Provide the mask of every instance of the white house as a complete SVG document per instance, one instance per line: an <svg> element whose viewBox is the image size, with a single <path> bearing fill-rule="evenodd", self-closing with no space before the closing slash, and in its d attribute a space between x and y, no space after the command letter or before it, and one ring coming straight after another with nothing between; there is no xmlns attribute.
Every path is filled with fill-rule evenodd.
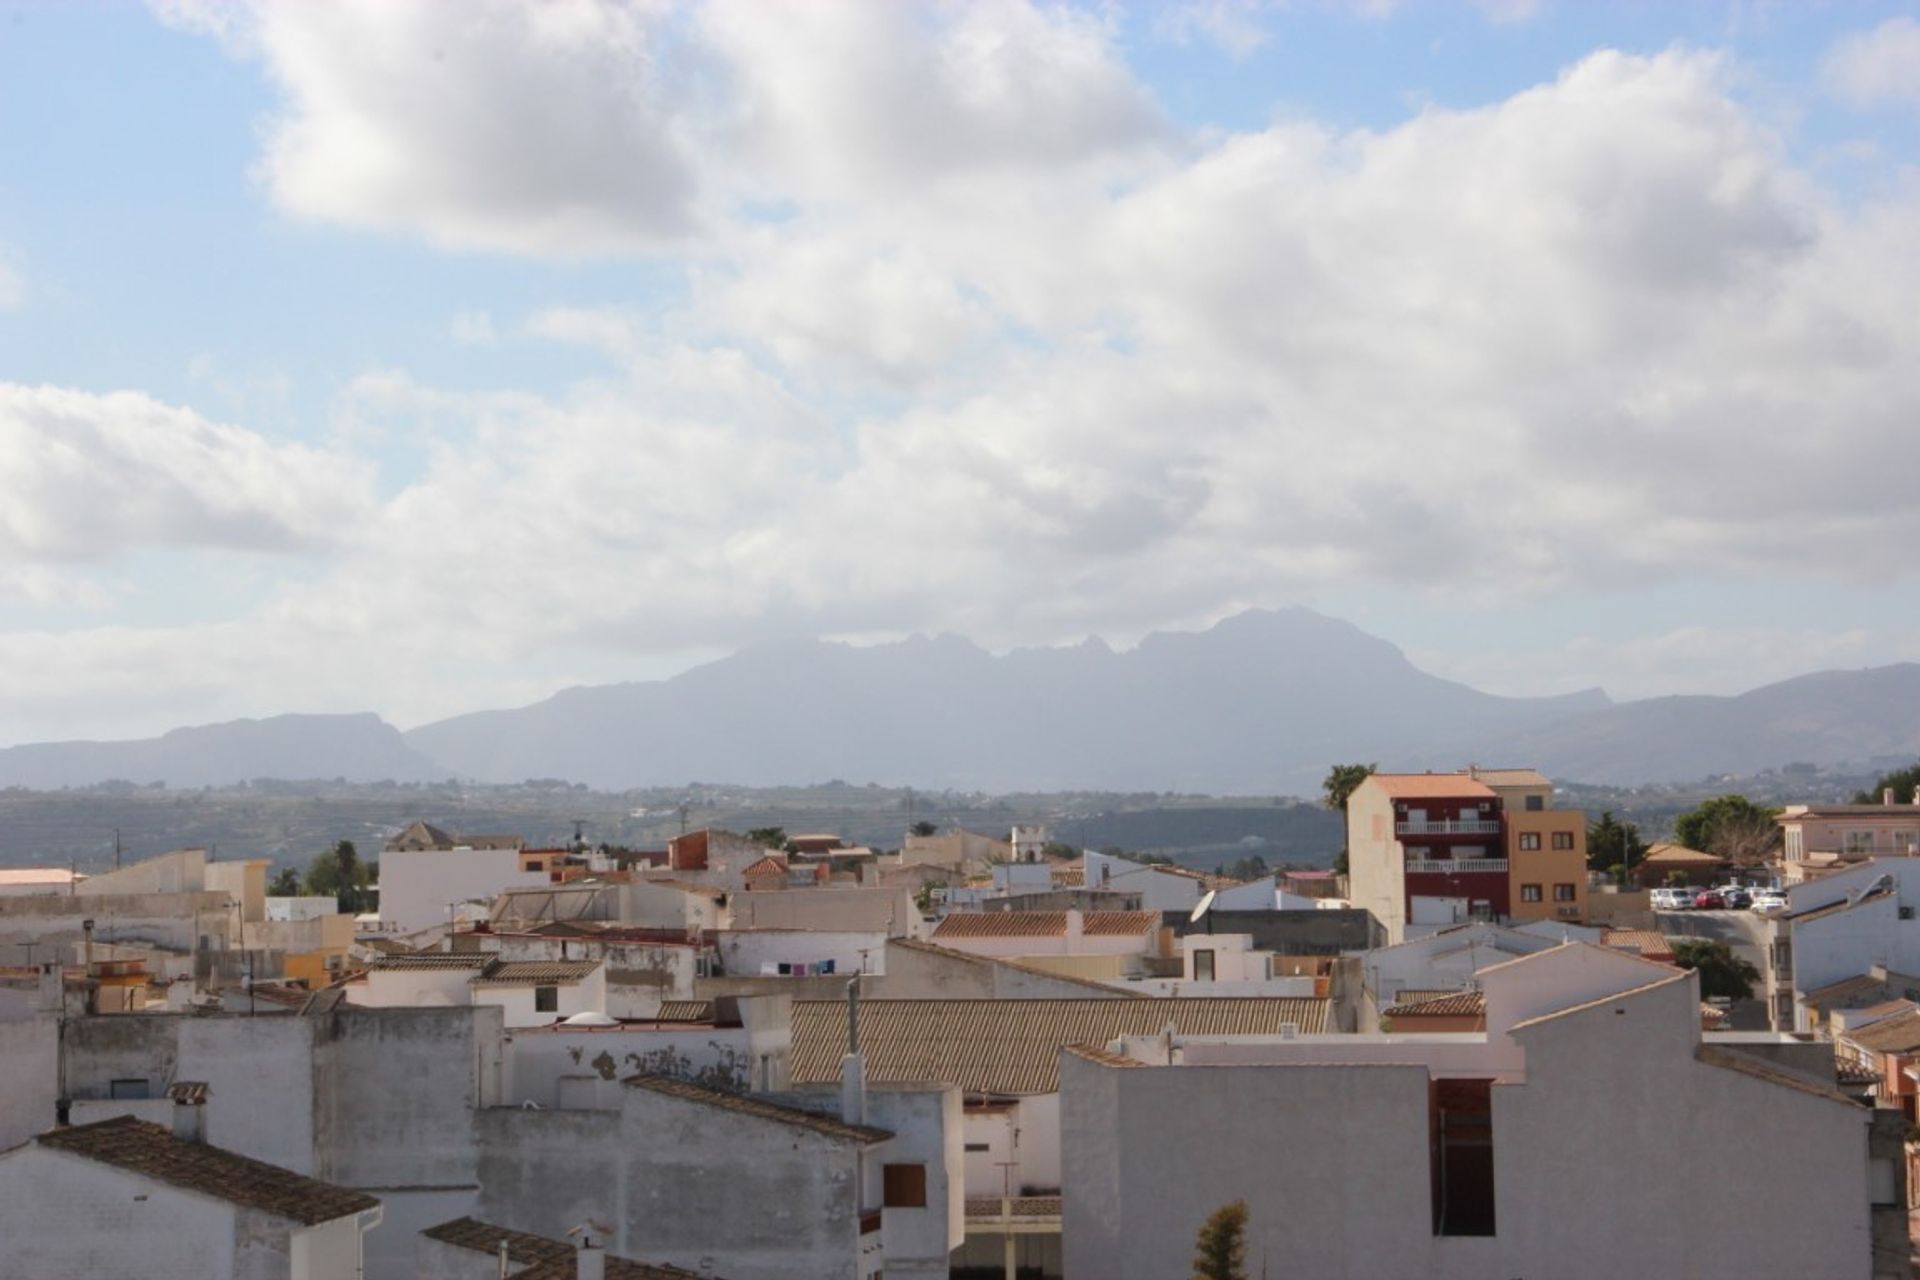
<svg viewBox="0 0 1920 1280"><path fill-rule="evenodd" d="M174 1129L124 1115L94 1123L53 1130L0 1156L0 1241L0 1277L16 1280L61 1276L189 1276L226 1280L361 1280L363 1234L380 1221L380 1202L373 1197L207 1145L200 1137L195 1116L183 1115ZM175 1102L176 1113L199 1113L198 1104Z"/></svg>
<svg viewBox="0 0 1920 1280"><path fill-rule="evenodd" d="M1406 1000L1479 988L1478 972L1491 965L1550 949L1565 940L1494 923L1480 922L1452 927L1394 945L1371 950L1362 955L1363 987L1363 1030L1377 1027L1378 1012Z"/></svg>
<svg viewBox="0 0 1920 1280"><path fill-rule="evenodd" d="M547 1025L576 1014L606 1012L607 992L605 964L598 960L571 960L567 961L496 961L470 978L470 1003L477 1006L498 1005L503 1011L504 1026L511 1028Z"/></svg>
<svg viewBox="0 0 1920 1280"><path fill-rule="evenodd" d="M1626 1274L1690 1276L1694 1280L1869 1280L1875 1270L1875 1230L1883 1223L1906 1266L1900 1142L1869 1145L1875 1114L1814 1076L1702 1036L1697 975L1585 943L1570 943L1481 970L1487 1010L1486 1033L1214 1038L1146 1035L1068 1051L1061 1062L1061 1146L1066 1274L1116 1280L1154 1280L1185 1273L1198 1227L1222 1204L1246 1201L1248 1261L1317 1280L1520 1277L1607 1280Z"/></svg>
<svg viewBox="0 0 1920 1280"><path fill-rule="evenodd" d="M1920 974L1920 874L1920 857L1874 858L1788 888L1789 911L1768 921L1765 992L1776 1029L1804 1032L1823 1030L1811 1020L1804 996L1842 981L1870 974L1876 967L1904 974Z"/></svg>

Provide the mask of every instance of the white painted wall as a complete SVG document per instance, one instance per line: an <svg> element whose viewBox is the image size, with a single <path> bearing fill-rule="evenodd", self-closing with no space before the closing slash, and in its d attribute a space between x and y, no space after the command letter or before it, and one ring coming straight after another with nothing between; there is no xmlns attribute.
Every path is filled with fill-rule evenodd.
<svg viewBox="0 0 1920 1280"><path fill-rule="evenodd" d="M0 1248L0 1276L7 1280L42 1280L53 1277L150 1277L154 1280L238 1280L235 1209L223 1202L181 1190L104 1165L30 1144L0 1156Z"/></svg>
<svg viewBox="0 0 1920 1280"><path fill-rule="evenodd" d="M726 931L717 934L716 945L725 975L761 976L765 967L783 962L817 963L828 960L834 961L837 973L884 975L887 935L882 932L772 930Z"/></svg>
<svg viewBox="0 0 1920 1280"><path fill-rule="evenodd" d="M521 872L519 851L510 849L390 850L380 855L380 917L402 932L424 928L447 921L449 903L477 902L490 903L497 894L510 889L544 886L551 882L544 872Z"/></svg>
<svg viewBox="0 0 1920 1280"><path fill-rule="evenodd" d="M470 1000L476 1006L501 1008L505 1026L511 1028L544 1026L581 1012L606 1012L607 992L605 966L600 966L578 983L554 985L556 1011L546 1012L536 1010L536 984L504 986L489 984L478 984L470 986Z"/></svg>
<svg viewBox="0 0 1920 1280"><path fill-rule="evenodd" d="M348 998L355 1004L370 1008L457 1007L470 1004L470 981L480 971L476 968L448 968L442 969L374 968L367 972L364 979L348 988Z"/></svg>

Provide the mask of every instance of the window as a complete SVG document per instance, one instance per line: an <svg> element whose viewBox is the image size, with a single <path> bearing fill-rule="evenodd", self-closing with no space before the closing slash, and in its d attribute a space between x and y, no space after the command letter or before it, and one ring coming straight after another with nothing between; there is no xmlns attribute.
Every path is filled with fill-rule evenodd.
<svg viewBox="0 0 1920 1280"><path fill-rule="evenodd" d="M1556 883L1554 887L1554 901L1559 902L1571 902L1576 900L1576 886L1571 883Z"/></svg>
<svg viewBox="0 0 1920 1280"><path fill-rule="evenodd" d="M1871 853L1874 848L1874 832L1870 830L1849 830L1844 835L1844 851L1848 853Z"/></svg>
<svg viewBox="0 0 1920 1280"><path fill-rule="evenodd" d="M883 1208L926 1208L926 1166L921 1163L902 1164L888 1163L883 1166Z"/></svg>
<svg viewBox="0 0 1920 1280"><path fill-rule="evenodd" d="M1552 848L1559 850L1572 850L1575 846L1573 832L1553 832L1552 837Z"/></svg>
<svg viewBox="0 0 1920 1280"><path fill-rule="evenodd" d="M1524 808L1528 811L1544 811L1544 797L1537 795L1529 795L1525 797Z"/></svg>
<svg viewBox="0 0 1920 1280"><path fill-rule="evenodd" d="M1490 1079L1441 1079L1430 1083L1430 1135L1433 1232L1438 1236L1493 1236L1495 1232L1494 1173L1494 1137L1491 1119Z"/></svg>
<svg viewBox="0 0 1920 1280"><path fill-rule="evenodd" d="M1521 889L1521 901L1535 903L1543 901L1542 884L1522 884Z"/></svg>
<svg viewBox="0 0 1920 1280"><path fill-rule="evenodd" d="M1540 834L1536 832L1524 832L1519 834L1519 848L1523 851L1538 851L1541 847Z"/></svg>
<svg viewBox="0 0 1920 1280"><path fill-rule="evenodd" d="M557 1012L558 1006L558 988L554 986L537 986L534 991L534 1007L536 1012L547 1013Z"/></svg>
<svg viewBox="0 0 1920 1280"><path fill-rule="evenodd" d="M109 1097L116 1100L126 1100L147 1099L151 1097L151 1089L149 1080L145 1078L120 1078L111 1080Z"/></svg>
<svg viewBox="0 0 1920 1280"><path fill-rule="evenodd" d="M1211 949L1198 949L1193 952L1194 980L1199 981L1213 981L1215 977L1215 952Z"/></svg>
<svg viewBox="0 0 1920 1280"><path fill-rule="evenodd" d="M983 1142L969 1142L964 1144L964 1150L969 1153L983 1153L991 1150L991 1144Z"/></svg>

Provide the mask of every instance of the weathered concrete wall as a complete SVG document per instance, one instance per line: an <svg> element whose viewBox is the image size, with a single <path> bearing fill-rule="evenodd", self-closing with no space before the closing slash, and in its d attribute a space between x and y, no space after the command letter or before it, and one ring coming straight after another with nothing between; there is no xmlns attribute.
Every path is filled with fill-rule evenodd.
<svg viewBox="0 0 1920 1280"><path fill-rule="evenodd" d="M0 1150L8 1149L54 1126L57 1091L56 1020L49 1015L17 1021L0 1022Z"/></svg>
<svg viewBox="0 0 1920 1280"><path fill-rule="evenodd" d="M77 893L82 896L175 894L203 892L209 888L205 878L206 852L200 849L182 849L145 859L113 871L91 876L77 884Z"/></svg>
<svg viewBox="0 0 1920 1280"><path fill-rule="evenodd" d="M226 947L234 917L224 894L189 892L122 895L37 896L0 898L0 953L18 954L12 950L24 942L62 946L61 958L74 963L83 937L82 920L95 920L95 941L142 942L185 953L198 950L202 936L216 949Z"/></svg>
<svg viewBox="0 0 1920 1280"><path fill-rule="evenodd" d="M862 992L876 998L1127 998L1128 992L993 961L985 957L946 954L914 947L892 946L888 950L886 977L862 980ZM836 991L804 998L836 998L843 993Z"/></svg>
<svg viewBox="0 0 1920 1280"><path fill-rule="evenodd" d="M851 1276L858 1251L858 1165L855 1148L807 1130L630 1087L618 1112L489 1109L480 1115L482 1192L479 1216L490 1222L556 1237L587 1217L615 1225L611 1253L700 1270L704 1262L727 1280L779 1280Z"/></svg>
<svg viewBox="0 0 1920 1280"><path fill-rule="evenodd" d="M1335 909L1256 911L1211 911L1207 916L1216 932L1250 934L1255 948L1287 955L1330 955L1360 952L1384 945L1384 931L1368 912L1357 908ZM1178 936L1207 932L1207 922L1193 923L1184 912L1168 912L1161 919Z"/></svg>
<svg viewBox="0 0 1920 1280"><path fill-rule="evenodd" d="M763 973L765 966L796 962L811 965L833 960L837 975L850 975L863 972L876 975L885 973L886 951L884 933L765 929L750 931L725 931L718 933L716 941L723 974L739 976L774 976Z"/></svg>
<svg viewBox="0 0 1920 1280"><path fill-rule="evenodd" d="M656 1029L526 1030L511 1034L506 1042L506 1102L513 1104L532 1102L544 1107L585 1105L616 1109L622 1095L618 1081L638 1073L666 1075L721 1089L743 1091L759 1083L761 1067L747 1028L663 1028ZM569 1088L563 1101L562 1080L598 1080L604 1089ZM578 1104L570 1100L585 1096L599 1101ZM782 1051L779 1073L786 1072Z"/></svg>
<svg viewBox="0 0 1920 1280"><path fill-rule="evenodd" d="M94 1162L31 1145L0 1156L0 1243L0 1280L46 1280L51 1277L140 1276L163 1280L240 1280L236 1269L237 1215L221 1201L183 1191ZM283 1259L279 1277L288 1275Z"/></svg>

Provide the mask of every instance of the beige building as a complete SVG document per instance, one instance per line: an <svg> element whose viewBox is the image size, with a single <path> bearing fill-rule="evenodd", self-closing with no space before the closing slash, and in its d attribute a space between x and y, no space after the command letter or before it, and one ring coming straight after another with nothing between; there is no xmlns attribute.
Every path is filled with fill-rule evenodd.
<svg viewBox="0 0 1920 1280"><path fill-rule="evenodd" d="M1533 769L1484 769L1472 766L1456 773L1373 774L1353 792L1347 807L1347 838L1352 902L1377 916L1392 943L1469 921L1583 921L1587 916L1586 819L1584 811L1554 809L1552 782Z"/></svg>
<svg viewBox="0 0 1920 1280"><path fill-rule="evenodd" d="M1885 792L1882 804L1791 805L1775 818L1782 831L1782 855L1785 881L1790 884L1799 883L1867 859L1914 855L1920 851L1920 804L1893 804L1891 792Z"/></svg>

